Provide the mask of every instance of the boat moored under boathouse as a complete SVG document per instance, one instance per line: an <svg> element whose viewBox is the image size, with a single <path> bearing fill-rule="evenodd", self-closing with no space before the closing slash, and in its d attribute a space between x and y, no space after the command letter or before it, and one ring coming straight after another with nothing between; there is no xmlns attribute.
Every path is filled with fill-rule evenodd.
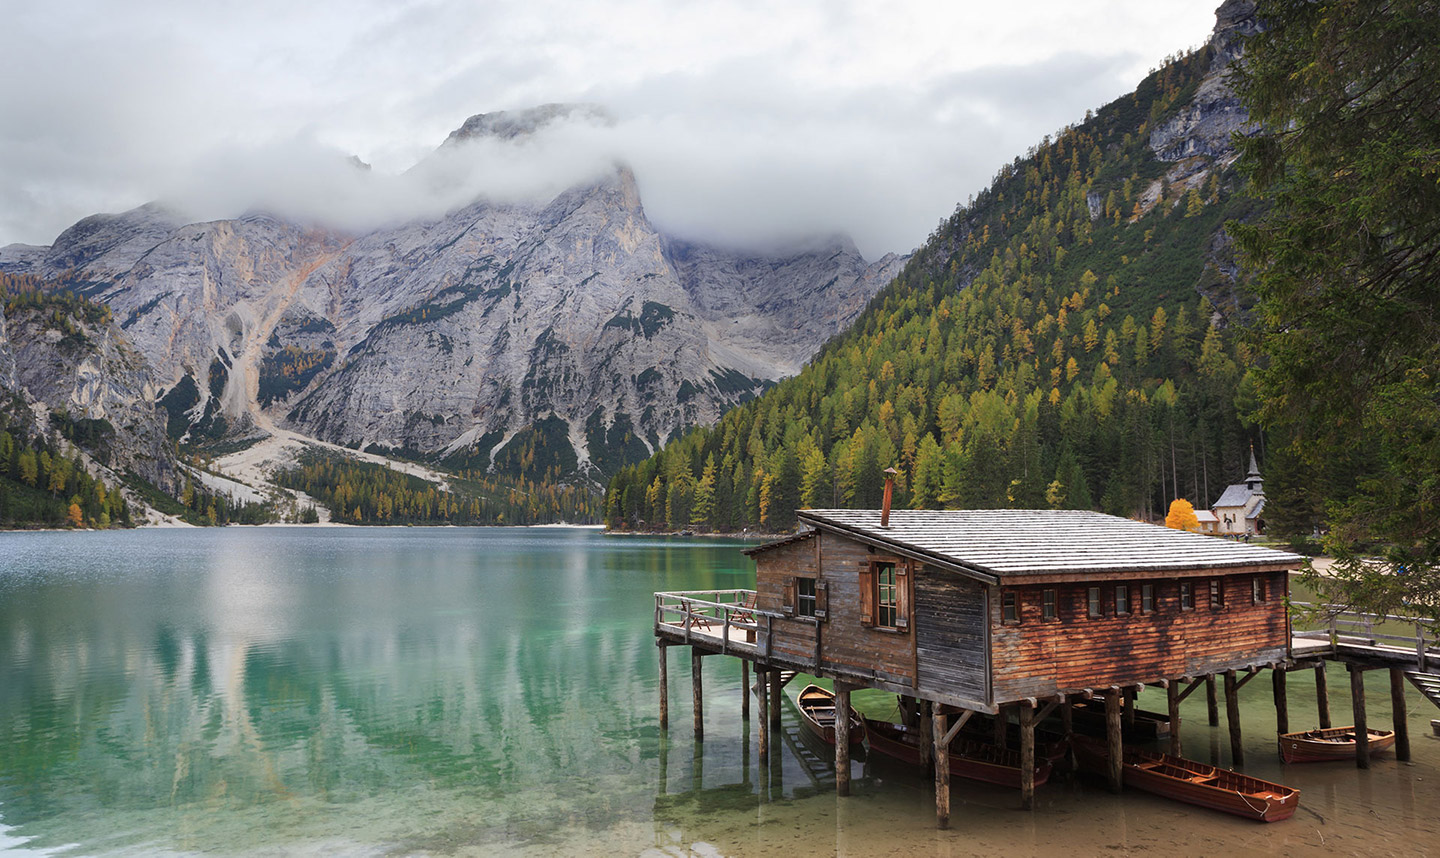
<svg viewBox="0 0 1440 858"><path fill-rule="evenodd" d="M1167 689L1172 754L1179 754L1179 710L1182 699L1203 686L1213 701L1217 678L1224 680L1234 757L1241 763L1237 690L1263 668L1291 666L1287 576L1304 562L1298 555L1085 511L1015 510L805 510L797 513L805 531L746 551L756 562L756 589L656 595L655 632L659 646L691 645L697 679L702 655L725 653L754 664L761 707L761 754L767 753L765 702L775 714L782 672L802 672L834 680L837 710L846 711L853 688L881 689L901 696L907 717L922 734L922 757L935 763L938 822L949 825L948 745L974 715L995 715L997 741L1013 715L1020 729L1021 805L1032 805L1036 722L1057 713L1068 733L1075 706L1096 710L1103 699L1111 786L1120 789L1123 727L1134 715L1134 695L1147 685ZM848 744L836 738L837 790L848 792ZM665 714L662 649L662 722Z"/></svg>

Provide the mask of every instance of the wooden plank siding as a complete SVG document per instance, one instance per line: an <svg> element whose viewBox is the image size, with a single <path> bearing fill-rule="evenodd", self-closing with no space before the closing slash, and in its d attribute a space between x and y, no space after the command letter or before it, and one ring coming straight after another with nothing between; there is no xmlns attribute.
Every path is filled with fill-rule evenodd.
<svg viewBox="0 0 1440 858"><path fill-rule="evenodd" d="M915 619L919 689L923 692L936 692L979 701L987 700L989 691L986 668L986 626L987 620L985 587L977 582L955 575L925 568L915 575Z"/></svg>
<svg viewBox="0 0 1440 858"><path fill-rule="evenodd" d="M868 627L862 623L859 581L862 565L892 556L873 552L863 543L829 533L821 533L820 538L823 578L828 586L828 616L822 629L821 668L877 679L895 685L914 687L915 645L909 630L894 631Z"/></svg>
<svg viewBox="0 0 1440 858"><path fill-rule="evenodd" d="M757 557L756 609L778 612L787 612L785 584L792 577L818 577L819 569L814 538L792 542L772 549ZM773 620L770 644L772 657L804 665L814 665L817 620L806 617L789 617Z"/></svg>
<svg viewBox="0 0 1440 858"><path fill-rule="evenodd" d="M990 609L995 702L1004 702L1110 685L1124 685L1236 669L1286 658L1290 635L1285 600L1287 577L1285 572L1256 573L1265 582L1266 600L1252 605L1252 580L1256 575L1210 574L1125 581L1130 588L1130 612L1118 617L1115 610L1115 581L1098 576L1086 583L1000 587ZM1004 622L1000 600L1007 591L1018 596L1019 622ZM1056 589L1058 615L1055 621L1042 620L1043 590ZM1088 587L1100 586L1103 617L1094 620L1088 617ZM1146 582L1155 586L1156 607L1151 614L1141 613L1141 585ZM1194 583L1194 609L1181 610L1179 606L1181 579ZM1211 606L1209 580L1223 582L1224 607Z"/></svg>

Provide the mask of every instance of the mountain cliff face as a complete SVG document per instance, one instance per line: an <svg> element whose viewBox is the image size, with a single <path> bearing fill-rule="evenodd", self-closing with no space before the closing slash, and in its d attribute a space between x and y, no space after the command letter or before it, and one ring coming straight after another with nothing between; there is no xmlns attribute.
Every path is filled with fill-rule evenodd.
<svg viewBox="0 0 1440 858"><path fill-rule="evenodd" d="M619 529L790 530L796 508L877 508L890 466L896 468L893 503L900 508L1095 508L1121 516L1160 517L1176 497L1207 506L1215 487L1241 475L1252 430L1242 419L1248 353L1235 333L1248 299L1230 248L1225 224L1250 217L1264 203L1243 192L1231 140L1249 121L1226 81L1226 71L1244 49L1240 37L1257 29L1252 0L1231 0L1220 8L1209 44L1154 71L1138 87L1000 168L992 184L948 218L843 334L830 342L798 373L710 426L687 433L644 462L623 468L609 483L605 506L607 525Z"/></svg>
<svg viewBox="0 0 1440 858"><path fill-rule="evenodd" d="M156 405L158 390L143 356L129 344L104 310L92 304L49 298L30 299L10 299L0 317L0 395L5 395L5 419L31 432L62 435L71 439L95 461L116 475L132 473L159 487L172 488L176 471L162 412Z"/></svg>
<svg viewBox="0 0 1440 858"><path fill-rule="evenodd" d="M263 214L206 223L188 223L153 203L127 213L89 217L64 232L49 249L14 246L0 250L0 268L46 276L67 275L86 295L110 306L127 339L147 358L173 431L196 440L255 436L275 425L330 442L439 457L477 467L491 463L533 476L604 475L652 450L682 428L714 421L721 412L796 371L821 344L848 325L905 261L892 255L870 264L842 237L784 254L754 255L683 242L662 235L646 217L633 176L621 168L542 203L478 201L441 216L359 234L308 227ZM548 105L533 112L474 116L445 143L447 151L478 137L512 140L575 112L592 119L593 109Z"/></svg>

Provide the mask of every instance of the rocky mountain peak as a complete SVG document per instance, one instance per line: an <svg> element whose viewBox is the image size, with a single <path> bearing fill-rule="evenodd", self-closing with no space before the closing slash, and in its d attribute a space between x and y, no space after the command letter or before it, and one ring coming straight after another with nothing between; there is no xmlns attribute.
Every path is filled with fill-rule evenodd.
<svg viewBox="0 0 1440 858"><path fill-rule="evenodd" d="M613 117L599 105L584 103L549 103L532 108L514 111L499 111L472 115L457 129L450 134L442 145L448 146L479 139L492 138L507 142L533 135L543 127L564 121L579 121L597 125L613 125Z"/></svg>

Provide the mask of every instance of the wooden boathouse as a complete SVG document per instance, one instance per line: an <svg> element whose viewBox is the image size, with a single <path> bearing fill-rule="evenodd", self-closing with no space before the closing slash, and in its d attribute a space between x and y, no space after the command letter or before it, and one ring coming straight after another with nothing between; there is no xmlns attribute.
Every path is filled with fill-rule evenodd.
<svg viewBox="0 0 1440 858"><path fill-rule="evenodd" d="M1180 702L1200 687L1207 688L1212 724L1217 722L1216 679L1223 679L1234 760L1242 762L1237 691L1264 668L1277 669L1277 706L1283 697L1283 670L1321 663L1294 661L1287 603L1288 575L1304 563L1298 555L1085 511L1019 510L800 510L801 533L744 551L756 561L756 589L656 594L655 633L661 652L661 723L668 723L665 647L691 646L697 735L702 729L700 658L714 653L737 656L756 671L755 692L761 707L760 754L764 760L778 716L782 674L796 672L832 678L841 712L855 688L881 689L901 696L902 710L915 727L929 722L922 753L934 763L938 823L945 828L949 818L948 745L972 715L995 715L997 741L1013 716L1020 729L1021 807L1033 805L1034 725L1054 713L1069 733L1073 704L1103 698L1109 748L1111 788L1121 788L1121 729L1134 715L1134 696L1147 685L1167 690L1171 751L1179 755ZM836 789L849 793L849 754L843 717L837 720Z"/></svg>

